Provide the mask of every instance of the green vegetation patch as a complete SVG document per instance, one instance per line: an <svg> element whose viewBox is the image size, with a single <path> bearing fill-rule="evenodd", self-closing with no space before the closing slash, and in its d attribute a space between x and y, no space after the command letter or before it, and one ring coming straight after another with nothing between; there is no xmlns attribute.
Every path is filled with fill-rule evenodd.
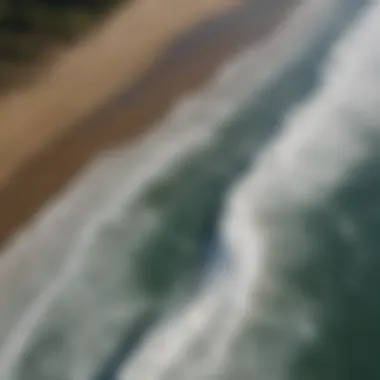
<svg viewBox="0 0 380 380"><path fill-rule="evenodd" d="M31 66L45 53L70 42L89 30L114 7L122 0L0 0L0 88L16 79L20 79L26 71L30 71Z"/></svg>

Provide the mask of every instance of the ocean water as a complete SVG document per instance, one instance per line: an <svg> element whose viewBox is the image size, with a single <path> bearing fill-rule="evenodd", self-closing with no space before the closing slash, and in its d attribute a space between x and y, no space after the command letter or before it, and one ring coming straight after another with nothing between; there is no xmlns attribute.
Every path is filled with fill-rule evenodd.
<svg viewBox="0 0 380 380"><path fill-rule="evenodd" d="M263 46L251 48L235 61L229 64L211 86L181 103L141 144L102 158L79 179L77 186L57 199L7 249L0 267L0 285L22 270L25 279L17 284L16 297L8 290L0 289L0 379L13 380L35 379L96 380L279 379L378 379L380 371L377 361L380 330L377 326L380 304L377 300L377 182L379 137L380 65L380 7L377 1L344 0L308 1Z"/></svg>

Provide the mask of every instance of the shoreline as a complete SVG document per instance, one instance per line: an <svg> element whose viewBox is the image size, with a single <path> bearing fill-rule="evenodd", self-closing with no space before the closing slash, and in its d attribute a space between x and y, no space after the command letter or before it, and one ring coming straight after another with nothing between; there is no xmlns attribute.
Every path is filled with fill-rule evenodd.
<svg viewBox="0 0 380 380"><path fill-rule="evenodd" d="M268 34L278 22L284 18L284 13L295 5L297 1L288 1L286 5L279 6L282 0L272 0L261 6L267 9L255 15L255 5L248 1L242 8L230 12L198 27L178 38L166 52L135 86L129 87L113 99L110 103L65 132L60 138L51 144L47 144L13 176L6 186L0 190L0 209L3 210L0 220L0 247L54 195L67 185L74 176L93 158L102 151L116 147L120 144L124 144L147 130L150 125L165 114L179 97L203 84L229 56L237 52L247 44L260 40Z"/></svg>

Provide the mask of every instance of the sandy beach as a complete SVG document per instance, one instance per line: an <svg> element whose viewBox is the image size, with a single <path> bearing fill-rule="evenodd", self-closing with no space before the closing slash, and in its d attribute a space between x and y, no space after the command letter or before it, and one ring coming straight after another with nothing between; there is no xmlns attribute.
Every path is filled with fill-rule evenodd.
<svg viewBox="0 0 380 380"><path fill-rule="evenodd" d="M247 44L264 37L285 15L297 1L291 0L252 0L243 2L229 1L204 1L190 4L186 1L163 0L159 2L138 0L134 5L121 8L98 30L60 57L57 63L29 88L10 94L0 102L0 122L2 126L0 137L0 244L4 243L8 237L32 216L44 203L70 180L84 165L101 151L126 142L144 131L168 110L178 97L200 86L229 57Z"/></svg>

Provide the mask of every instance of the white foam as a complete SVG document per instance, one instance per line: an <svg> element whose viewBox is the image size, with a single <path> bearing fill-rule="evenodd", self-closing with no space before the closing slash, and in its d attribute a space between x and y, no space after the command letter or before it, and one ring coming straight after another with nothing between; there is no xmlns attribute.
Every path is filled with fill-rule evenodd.
<svg viewBox="0 0 380 380"><path fill-rule="evenodd" d="M252 378L269 379L290 379L289 364L303 343L316 339L318 324L318 310L300 290L290 288L286 274L288 269L313 260L315 242L312 231L306 230L303 216L321 212L329 219L334 210L325 208L329 198L356 166L379 151L380 145L380 6L376 0L333 51L316 92L299 108L290 114L284 125L283 130L263 153L250 172L234 190L224 221L226 239L233 254L241 257L258 256L259 266L256 281L250 283L251 294L246 301L250 306L251 316L249 322L241 326L243 331L240 337L242 349L236 351L234 373L233 378L244 378L248 373ZM255 339L251 334L249 343L244 337L244 331L259 323L268 327L272 333L267 341L260 340L261 346L255 351ZM289 325L285 314L274 313L273 304L268 304L268 298L277 300L291 317ZM342 233L354 233L343 225L338 215L333 215ZM244 353L249 345L249 357ZM261 250L256 249L259 241Z"/></svg>
<svg viewBox="0 0 380 380"><path fill-rule="evenodd" d="M11 372L28 341L49 311L53 301L59 296L63 297L66 286L70 287L70 294L75 283L84 269L92 242L101 228L111 222L117 223L121 206L133 201L138 192L186 154L200 148L211 139L219 122L234 112L253 93L257 93L301 55L304 50L323 30L326 24L334 19L334 11L339 10L339 1L314 1L299 8L288 22L277 30L274 35L260 45L252 47L231 63L210 83L191 97L183 100L174 111L137 144L100 158L78 177L77 181L63 194L42 211L28 228L22 232L3 252L0 261L0 339L2 343L0 354L0 372L3 378L11 379ZM251 281L255 265L245 265L245 256L238 260L242 296ZM198 314L198 310L208 321L215 312L216 305L203 308L197 300L190 308L189 315ZM226 340L237 324L233 322L220 339ZM232 317L226 321L235 321L235 308L230 306ZM219 299L213 290L211 298L207 292L201 297ZM91 363L96 362L96 357L92 357ZM168 356L173 348L169 346ZM185 323L185 317L179 324Z"/></svg>
<svg viewBox="0 0 380 380"><path fill-rule="evenodd" d="M176 379L210 379L212 375L221 376L220 370L228 361L228 348L244 319L249 318L251 312L257 312L252 301L261 290L265 263L265 247L261 228L255 228L249 205L256 202L260 204L268 195L263 192L253 200L250 193L251 187L241 185L240 191L230 199L231 204L224 219L223 228L227 251L232 255L233 271L227 274L223 273L217 282L208 287L182 311L156 328L146 339L142 346L125 366L120 375L120 379L125 380L139 379L143 380ZM301 313L295 320L299 332L307 339L312 339L315 333L313 322ZM274 280L271 287L277 288ZM209 304L203 304L209 299ZM198 347L203 345L203 350Z"/></svg>

